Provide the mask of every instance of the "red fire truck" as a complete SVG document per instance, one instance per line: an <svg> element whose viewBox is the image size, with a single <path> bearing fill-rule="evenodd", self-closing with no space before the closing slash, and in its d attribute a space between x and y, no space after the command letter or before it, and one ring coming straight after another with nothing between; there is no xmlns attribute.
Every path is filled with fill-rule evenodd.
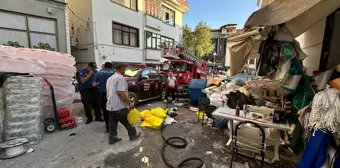
<svg viewBox="0 0 340 168"><path fill-rule="evenodd" d="M181 45L173 45L169 43L164 43L161 45L162 55L163 58L167 59L162 65L161 72L169 76L169 72L173 72L177 79L179 84L179 94L183 96L188 96L189 86L191 79L203 79L209 77L208 68L208 64L200 58L189 52L185 51Z"/></svg>

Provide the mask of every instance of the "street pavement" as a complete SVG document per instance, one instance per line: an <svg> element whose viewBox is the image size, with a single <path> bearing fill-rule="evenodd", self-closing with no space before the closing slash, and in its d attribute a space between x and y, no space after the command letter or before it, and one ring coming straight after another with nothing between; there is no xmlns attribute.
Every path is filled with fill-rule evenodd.
<svg viewBox="0 0 340 168"><path fill-rule="evenodd" d="M114 145L108 145L108 136L105 132L105 124L102 122L93 122L88 125L83 124L85 120L83 107L81 103L75 103L72 109L72 112L76 118L78 126L72 129L63 131L57 131L53 133L46 133L41 143L37 145L31 146L35 151L10 160L0 160L0 167L3 168L147 168L166 168L161 156L161 149L163 142L160 131L147 128L136 128L142 132L142 137L136 141L130 141L125 128L121 125L118 126L118 135L124 140ZM167 158L172 164L177 165L183 160L190 157L198 157L203 159L205 163L204 167L209 168L229 168L231 152L229 148L224 145L228 139L227 134L220 130L206 127L202 128L201 124L194 124L197 120L195 113L183 108L179 108L178 112L179 116L177 117L178 123L166 127L164 133L165 137L178 136L185 138L189 145L184 149L177 149L170 146L166 148L165 154ZM152 101L141 104L137 108L141 111L146 108L165 107L164 103L159 101ZM260 166L257 162L247 160L243 157L239 157L238 162L242 163L248 161L251 168ZM71 133L77 134L70 137ZM188 165L188 167L193 167L193 165ZM148 162L145 162L146 157Z"/></svg>

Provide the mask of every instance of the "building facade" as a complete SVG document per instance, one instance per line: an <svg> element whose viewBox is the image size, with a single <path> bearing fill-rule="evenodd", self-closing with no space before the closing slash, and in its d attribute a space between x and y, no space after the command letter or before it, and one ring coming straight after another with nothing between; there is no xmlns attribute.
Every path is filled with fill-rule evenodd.
<svg viewBox="0 0 340 168"><path fill-rule="evenodd" d="M6 45L18 47L34 48L38 48L65 53L71 53L70 45L67 4L67 0L0 0L0 45Z"/></svg>
<svg viewBox="0 0 340 168"><path fill-rule="evenodd" d="M227 57L227 41L226 37L231 34L236 32L237 30L237 24L228 24L223 26L218 29L211 29L211 41L214 46L214 53L216 54L216 58L217 66L224 66L226 67L231 66L225 61L229 59L225 58Z"/></svg>
<svg viewBox="0 0 340 168"><path fill-rule="evenodd" d="M70 27L72 46L72 54L76 59L78 68L84 67L89 62L95 61L99 66L108 61L113 62L139 63L152 64L160 64L161 59L160 42L181 42L182 36L183 14L188 12L187 2L183 0L91 0L69 0L70 12Z"/></svg>

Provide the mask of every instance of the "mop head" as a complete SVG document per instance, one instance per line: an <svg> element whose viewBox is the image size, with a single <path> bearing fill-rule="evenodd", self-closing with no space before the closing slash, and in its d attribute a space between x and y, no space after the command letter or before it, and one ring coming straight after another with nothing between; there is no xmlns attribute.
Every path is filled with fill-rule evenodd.
<svg viewBox="0 0 340 168"><path fill-rule="evenodd" d="M310 129L315 129L313 130L322 129L326 129L334 133L339 133L340 131L340 91L337 90L332 88L330 88L316 94L314 97L312 104L312 109L310 114L309 123L308 125Z"/></svg>

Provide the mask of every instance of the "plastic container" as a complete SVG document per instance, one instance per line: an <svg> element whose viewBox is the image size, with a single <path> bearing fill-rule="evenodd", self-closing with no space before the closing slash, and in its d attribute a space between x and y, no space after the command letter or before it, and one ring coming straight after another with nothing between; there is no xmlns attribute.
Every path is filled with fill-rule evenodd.
<svg viewBox="0 0 340 168"><path fill-rule="evenodd" d="M207 84L207 80L205 79L192 79L189 86L190 96L190 101L197 101L201 98L206 97L206 94L201 91L204 89L205 89Z"/></svg>

